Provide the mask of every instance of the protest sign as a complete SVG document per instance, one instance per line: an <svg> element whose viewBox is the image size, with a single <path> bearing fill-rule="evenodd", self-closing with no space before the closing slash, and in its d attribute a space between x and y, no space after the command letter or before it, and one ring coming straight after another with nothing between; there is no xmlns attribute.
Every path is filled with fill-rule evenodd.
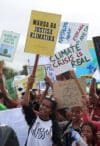
<svg viewBox="0 0 100 146"><path fill-rule="evenodd" d="M72 44L76 43L76 41L80 40L82 43L82 39L83 41L84 37L87 38L88 28L88 24L86 23L82 23L68 22L62 22L60 26L59 34L58 38L58 42L61 43L67 43Z"/></svg>
<svg viewBox="0 0 100 146"><path fill-rule="evenodd" d="M3 60L12 61L16 50L19 38L20 34L18 33L16 33L12 31L3 31L1 36L0 43L0 60Z"/></svg>
<svg viewBox="0 0 100 146"><path fill-rule="evenodd" d="M22 95L25 91L27 85L28 77L25 77L27 78L17 81L15 81L14 84L16 91L16 93L19 99L23 98L22 97Z"/></svg>
<svg viewBox="0 0 100 146"><path fill-rule="evenodd" d="M43 65L38 65L37 68L35 78L35 80L39 81L42 80L40 81L44 80L45 76L45 66ZM33 66L29 66L31 65L27 66L27 70L29 75L31 75L32 74Z"/></svg>
<svg viewBox="0 0 100 146"><path fill-rule="evenodd" d="M92 40L87 40L87 49L92 48L94 48L94 45Z"/></svg>
<svg viewBox="0 0 100 146"><path fill-rule="evenodd" d="M46 73L49 78L53 81L57 80L56 79L56 77L53 67L50 65L52 64L46 64L45 67Z"/></svg>
<svg viewBox="0 0 100 146"><path fill-rule="evenodd" d="M87 57L87 55L83 53L83 51L80 46L80 44L74 44L76 45L72 45L71 47L63 49L62 51L58 52L53 56L51 57L50 58L51 63L55 71L55 74L58 75L65 72L69 70L73 70L76 66L79 66L86 63L87 62L91 60L89 59L91 58Z"/></svg>
<svg viewBox="0 0 100 146"><path fill-rule="evenodd" d="M91 55L92 58L93 59L85 63L85 65L77 66L75 69L76 76L79 78L80 76L85 75L93 75L95 71L98 66L98 63L96 55L95 50L94 48L90 48L89 51Z"/></svg>
<svg viewBox="0 0 100 146"><path fill-rule="evenodd" d="M32 10L30 20L28 31L27 35L25 48L25 52L35 53L38 54L49 55L49 56L54 54L54 51L56 43L59 27L60 23L61 15L51 13L36 11Z"/></svg>
<svg viewBox="0 0 100 146"><path fill-rule="evenodd" d="M95 50L98 62L99 68L100 70L100 36L96 36L98 37L93 37L93 41L95 48Z"/></svg>
<svg viewBox="0 0 100 146"><path fill-rule="evenodd" d="M83 104L81 98L82 100L82 95L79 89L77 84L76 83L74 79L70 79L66 81L58 81L53 84L54 93L54 97L56 98L58 104L58 108L70 107L73 106L78 105L82 106ZM79 81L81 86L85 93L86 93L85 85L85 81L84 83L83 79L80 79Z"/></svg>
<svg viewBox="0 0 100 146"><path fill-rule="evenodd" d="M58 38L57 46L56 51L54 56L50 57L50 60L53 67L55 71L56 75L58 75L65 72L69 70L73 70L76 66L78 66L82 65L91 60L91 58L89 52L87 48L87 40L88 24L79 23L63 22L62 22L59 33ZM68 44L69 44L69 47L65 45Z"/></svg>
<svg viewBox="0 0 100 146"><path fill-rule="evenodd" d="M32 87L34 89L38 88L36 89L40 88L38 89L44 89L45 87L45 80L44 82L45 74L45 69L44 65L38 65L37 68L35 77L35 81ZM28 77L28 76L23 79L15 81L14 85L15 84L16 91L19 98L22 98L22 95L25 91L27 85ZM29 66L28 70L29 68L30 70L30 74L31 74L33 66Z"/></svg>
<svg viewBox="0 0 100 146"><path fill-rule="evenodd" d="M16 93L13 83L13 78L11 78L6 80L5 79L5 84L9 94L11 98L16 99L17 97L16 98Z"/></svg>
<svg viewBox="0 0 100 146"><path fill-rule="evenodd" d="M28 79L28 75L27 77L21 80L17 81L14 82L14 84L18 98L21 99L23 95L24 91L25 92L27 85ZM34 89L38 88L37 87L37 83L35 81L32 87Z"/></svg>

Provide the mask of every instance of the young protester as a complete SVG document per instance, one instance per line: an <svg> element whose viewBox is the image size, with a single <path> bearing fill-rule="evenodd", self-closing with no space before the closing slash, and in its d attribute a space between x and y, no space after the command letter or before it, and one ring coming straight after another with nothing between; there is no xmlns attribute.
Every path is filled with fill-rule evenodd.
<svg viewBox="0 0 100 146"><path fill-rule="evenodd" d="M29 132L26 143L26 146L61 146L63 145L61 139L61 132L57 122L55 114L56 112L56 102L53 97L47 98L45 97L43 98L38 111L36 113L33 108L29 106L30 94L30 90L34 82L34 78L30 76L28 80L28 82L24 97L23 101L22 102L23 112L28 125L29 125Z"/></svg>
<svg viewBox="0 0 100 146"><path fill-rule="evenodd" d="M93 106L90 114L89 115L89 111L88 107L85 108L83 114L82 113L83 121L84 123L89 122L91 122L96 127L97 131L96 136L97 134L97 146L100 146L100 120L97 121L93 119L93 115L97 114L95 113L98 107L98 116L100 113L100 105L99 107L100 101L100 96L99 95L100 91L96 89L96 80L94 77L91 82L90 89L90 90L89 94L92 101Z"/></svg>
<svg viewBox="0 0 100 146"><path fill-rule="evenodd" d="M81 116L82 110L80 106L74 106L72 107L71 108L71 113L72 111L71 117L71 121L70 119L69 124L68 122L64 129L63 136L66 143L66 146L72 146L72 144L77 140L75 139L77 138L73 137L78 133L79 136L81 131L81 126L83 123L83 119L82 121ZM73 134L74 132L74 135Z"/></svg>
<svg viewBox="0 0 100 146"><path fill-rule="evenodd" d="M70 108L66 107L67 108L58 109L57 112L56 117L57 115L57 119L59 123L59 125L64 132L66 129L67 126L68 128L68 124L69 126L72 120L72 113Z"/></svg>
<svg viewBox="0 0 100 146"><path fill-rule="evenodd" d="M70 123L66 125L66 128L64 132L65 137L66 141L66 146L72 146L76 144L78 145L80 142L80 146L82 145L83 146L87 145L86 144L83 139L82 140L80 133L81 135L81 126L84 124L87 117L86 118L87 114L88 113L83 112L82 107L78 106L74 106L71 108L72 114L71 121Z"/></svg>
<svg viewBox="0 0 100 146"><path fill-rule="evenodd" d="M90 86L89 95L90 99L89 97L89 104L90 102L89 107L89 111L91 115L91 117L93 120L100 121L100 89L97 89L96 83L96 79L94 78L92 78Z"/></svg>
<svg viewBox="0 0 100 146"><path fill-rule="evenodd" d="M81 128L81 135L86 142L88 146L97 146L96 143L97 143L96 140L97 142L96 133L96 128L92 123L88 122L88 123L83 124Z"/></svg>
<svg viewBox="0 0 100 146"><path fill-rule="evenodd" d="M70 129L71 139L73 140L71 146L97 146L96 141L97 140L96 137L96 129L94 125L92 123L88 122L88 123L83 124L81 128L80 134L78 133L80 132L78 132L73 128Z"/></svg>
<svg viewBox="0 0 100 146"><path fill-rule="evenodd" d="M100 121L95 121L90 118L89 114L88 109L84 109L84 112L82 113L83 123L91 122L96 128L97 130L97 134L96 132L97 138L97 146L100 146Z"/></svg>

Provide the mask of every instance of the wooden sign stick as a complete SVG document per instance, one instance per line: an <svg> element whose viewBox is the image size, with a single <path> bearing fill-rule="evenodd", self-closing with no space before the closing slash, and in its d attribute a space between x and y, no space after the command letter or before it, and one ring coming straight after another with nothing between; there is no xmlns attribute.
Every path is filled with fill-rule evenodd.
<svg viewBox="0 0 100 146"><path fill-rule="evenodd" d="M30 76L35 77L35 75L38 63L39 59L39 54L37 54L35 59L35 63L32 71L32 75Z"/></svg>
<svg viewBox="0 0 100 146"><path fill-rule="evenodd" d="M36 56L34 65L31 76L34 78L35 78L35 75L38 63L39 59L39 54L36 55ZM33 84L32 85L33 87Z"/></svg>
<svg viewBox="0 0 100 146"><path fill-rule="evenodd" d="M3 73L4 61L0 61L0 75L4 74Z"/></svg>

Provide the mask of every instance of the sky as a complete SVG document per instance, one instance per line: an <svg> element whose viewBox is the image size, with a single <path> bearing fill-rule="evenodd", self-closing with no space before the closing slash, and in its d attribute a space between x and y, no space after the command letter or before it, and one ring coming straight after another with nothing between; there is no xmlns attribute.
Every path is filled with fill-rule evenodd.
<svg viewBox="0 0 100 146"><path fill-rule="evenodd" d="M79 0L34 0L0 0L0 37L1 35L3 30L12 31L13 31L20 34L19 43L18 41L17 49L15 53L14 60L11 62L6 62L7 65L17 70L21 70L22 66L28 64L28 56L30 56L30 54L29 53L25 53L24 50L26 39L27 32L30 18L31 10L37 10L45 12L49 12L54 13L61 14L62 18L62 21L75 22L84 23L88 23L89 27L88 35L87 39L92 41L92 37L96 36L100 36L100 14L99 10L100 8L100 4L99 0L83 0L85 1ZM34 64L35 55L34 53L31 57ZM45 62L45 58L44 60L39 59L39 64L41 64L41 61Z"/></svg>

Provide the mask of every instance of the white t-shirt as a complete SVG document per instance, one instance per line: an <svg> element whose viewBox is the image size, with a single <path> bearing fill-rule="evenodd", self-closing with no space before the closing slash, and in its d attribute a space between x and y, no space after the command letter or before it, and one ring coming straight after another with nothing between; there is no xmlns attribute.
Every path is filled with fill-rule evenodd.
<svg viewBox="0 0 100 146"><path fill-rule="evenodd" d="M31 129L30 130L27 143L27 146L52 146L52 121L51 120L45 121L41 120L38 115L36 119L36 120Z"/></svg>

